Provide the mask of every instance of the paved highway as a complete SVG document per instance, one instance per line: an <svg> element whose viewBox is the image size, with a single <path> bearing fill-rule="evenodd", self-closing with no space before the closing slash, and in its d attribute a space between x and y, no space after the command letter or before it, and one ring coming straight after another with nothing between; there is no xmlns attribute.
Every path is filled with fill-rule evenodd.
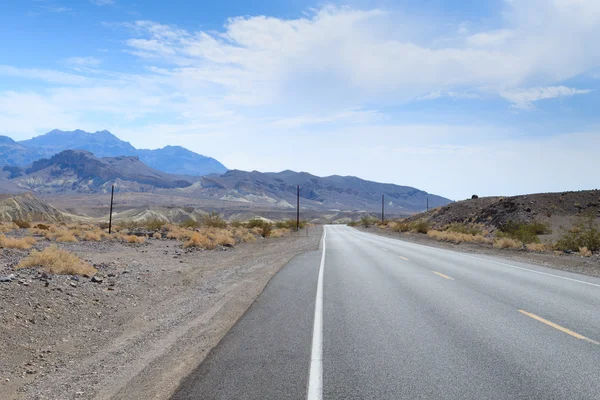
<svg viewBox="0 0 600 400"><path fill-rule="evenodd" d="M263 293L207 358L182 384L172 399L558 399L600 399L600 279L505 260L501 258L448 251L368 234L343 226L327 226L321 249L295 258L273 278Z"/></svg>

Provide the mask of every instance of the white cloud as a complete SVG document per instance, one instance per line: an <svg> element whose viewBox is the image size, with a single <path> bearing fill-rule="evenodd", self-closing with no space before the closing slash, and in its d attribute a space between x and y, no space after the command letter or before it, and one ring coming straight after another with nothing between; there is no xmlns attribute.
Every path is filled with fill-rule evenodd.
<svg viewBox="0 0 600 400"><path fill-rule="evenodd" d="M31 68L20 68L4 65L0 65L0 76L5 76L23 78L28 79L41 80L49 83L67 85L80 85L85 84L88 80L88 78L78 75L51 70Z"/></svg>
<svg viewBox="0 0 600 400"><path fill-rule="evenodd" d="M87 57L71 57L65 60L65 63L69 66L77 68L86 67L95 67L99 65L100 65L101 61L98 59L94 57L89 56Z"/></svg>
<svg viewBox="0 0 600 400"><path fill-rule="evenodd" d="M88 0L92 3L99 6L112 5L116 4L115 0Z"/></svg>
<svg viewBox="0 0 600 400"><path fill-rule="evenodd" d="M541 87L503 92L501 96L513 102L516 108L525 109L533 109L533 103L540 100L557 98L562 97L569 97L580 94L587 94L592 91L585 89L585 90L566 87L564 86L555 86L551 87Z"/></svg>

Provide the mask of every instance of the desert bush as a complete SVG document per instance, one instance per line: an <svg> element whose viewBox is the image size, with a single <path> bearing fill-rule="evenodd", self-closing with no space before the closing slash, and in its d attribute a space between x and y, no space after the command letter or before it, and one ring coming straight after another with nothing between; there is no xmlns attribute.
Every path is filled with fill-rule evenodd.
<svg viewBox="0 0 600 400"><path fill-rule="evenodd" d="M377 219L376 219L369 215L362 215L360 219L360 223L363 227L367 228L377 222Z"/></svg>
<svg viewBox="0 0 600 400"><path fill-rule="evenodd" d="M481 235L483 231L484 227L480 224L466 223L453 222L445 226L444 229L445 231L473 235Z"/></svg>
<svg viewBox="0 0 600 400"><path fill-rule="evenodd" d="M134 235L124 235L123 237L123 241L127 242L125 243L135 244L144 243L145 241L145 237L138 236Z"/></svg>
<svg viewBox="0 0 600 400"><path fill-rule="evenodd" d="M12 222L8 223L0 223L0 233L5 233L18 229L18 226L16 225Z"/></svg>
<svg viewBox="0 0 600 400"><path fill-rule="evenodd" d="M500 228L500 232L496 235L501 238L509 238L514 239L523 243L540 243L538 235L543 234L548 234L552 232L549 226L543 223L535 221L531 223L517 223L510 221Z"/></svg>
<svg viewBox="0 0 600 400"><path fill-rule="evenodd" d="M155 239L162 239L162 234L160 232L156 232L151 236Z"/></svg>
<svg viewBox="0 0 600 400"><path fill-rule="evenodd" d="M410 230L413 230L419 233L427 234L430 228L430 226L428 222L423 220L420 220L412 224L412 229Z"/></svg>
<svg viewBox="0 0 600 400"><path fill-rule="evenodd" d="M30 255L21 261L16 268L42 267L46 272L54 274L66 274L75 275L92 276L98 271L89 264L85 262L75 255L64 250L59 249L56 245L52 245L41 251L33 250Z"/></svg>
<svg viewBox="0 0 600 400"><path fill-rule="evenodd" d="M56 242L77 242L78 240L75 235L70 231L65 231L67 230L60 232L59 232L55 239Z"/></svg>
<svg viewBox="0 0 600 400"><path fill-rule="evenodd" d="M397 232L408 232L414 229L411 223L404 221L399 221L394 223L389 227L394 231Z"/></svg>
<svg viewBox="0 0 600 400"><path fill-rule="evenodd" d="M278 238L283 236L288 233L290 233L290 229L284 228L277 228L279 229L275 229L270 233L270 237L273 238Z"/></svg>
<svg viewBox="0 0 600 400"><path fill-rule="evenodd" d="M189 240L184 243L183 247L185 248L196 247L194 248L213 249L219 246L232 246L236 244L231 232L223 229L210 228L208 229L204 229L199 232L193 232Z"/></svg>
<svg viewBox="0 0 600 400"><path fill-rule="evenodd" d="M183 221L179 224L179 227L186 229L195 229L200 227L201 223L190 218Z"/></svg>
<svg viewBox="0 0 600 400"><path fill-rule="evenodd" d="M81 236L81 240L86 241L101 241L102 237L100 233L93 231L87 231Z"/></svg>
<svg viewBox="0 0 600 400"><path fill-rule="evenodd" d="M167 223L164 221L157 218L153 219L152 219L145 222L145 228L149 230L156 231L161 230Z"/></svg>
<svg viewBox="0 0 600 400"><path fill-rule="evenodd" d="M102 222L98 224L99 229L103 229L102 230L110 228L109 227L109 223L107 222Z"/></svg>
<svg viewBox="0 0 600 400"><path fill-rule="evenodd" d="M259 218L255 218L247 222L246 226L251 229L252 232L258 234L263 237L269 237L271 233L272 229L272 224Z"/></svg>
<svg viewBox="0 0 600 400"><path fill-rule="evenodd" d="M354 227L358 226L359 224L359 222L357 221L351 221L347 223L347 226Z"/></svg>
<svg viewBox="0 0 600 400"><path fill-rule="evenodd" d="M208 214L202 216L202 225L208 227L219 228L223 228L227 227L227 223L217 212L213 211Z"/></svg>
<svg viewBox="0 0 600 400"><path fill-rule="evenodd" d="M287 219L287 220L275 222L275 228L278 229L283 229L296 230L297 223L296 219ZM302 229L306 227L307 221L305 220L300 220L298 225L300 229Z"/></svg>
<svg viewBox="0 0 600 400"><path fill-rule="evenodd" d="M600 251L600 226L596 223L594 214L589 214L579 218L574 227L565 233L556 243L556 248L560 250L564 250L579 251L580 248L587 248L590 252Z"/></svg>
<svg viewBox="0 0 600 400"><path fill-rule="evenodd" d="M229 225L234 228L239 228L244 226L242 222L235 220L236 221L232 221Z"/></svg>
<svg viewBox="0 0 600 400"><path fill-rule="evenodd" d="M436 240L441 241L451 242L456 244L465 243L470 243L491 244L493 241L481 235L475 235L469 234L450 231L441 231L431 230L427 232L428 236Z"/></svg>
<svg viewBox="0 0 600 400"><path fill-rule="evenodd" d="M27 229L31 227L31 223L28 221L20 219L16 219L12 221L14 222L13 223L19 227L17 228L26 229Z"/></svg>
<svg viewBox="0 0 600 400"><path fill-rule="evenodd" d="M579 248L579 255L586 257L590 257L592 256L592 252L586 247L583 247Z"/></svg>
<svg viewBox="0 0 600 400"><path fill-rule="evenodd" d="M523 243L517 240L511 238L505 237L500 237L502 238L497 238L494 242L493 246L494 248L503 249L517 249L522 248L523 244Z"/></svg>
<svg viewBox="0 0 600 400"><path fill-rule="evenodd" d="M527 243L526 246L527 250L537 252L542 252L547 250L547 246L545 244L539 243Z"/></svg>
<svg viewBox="0 0 600 400"><path fill-rule="evenodd" d="M44 230L49 230L50 228L50 226L45 224L40 223L34 226L35 229Z"/></svg>
<svg viewBox="0 0 600 400"><path fill-rule="evenodd" d="M28 249L32 248L32 245L36 243L36 239L32 237L13 238L7 237L3 235L0 235L0 248Z"/></svg>

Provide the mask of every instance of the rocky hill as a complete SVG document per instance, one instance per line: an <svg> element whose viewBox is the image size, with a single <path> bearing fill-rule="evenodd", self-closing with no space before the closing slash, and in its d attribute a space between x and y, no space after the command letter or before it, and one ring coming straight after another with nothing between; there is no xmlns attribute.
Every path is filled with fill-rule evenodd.
<svg viewBox="0 0 600 400"><path fill-rule="evenodd" d="M530 223L536 221L548 224L555 231L559 231L560 227L569 228L578 215L591 214L600 218L600 190L591 190L589 191L533 194L508 197L489 197L466 200L453 203L410 217L408 221L415 221L423 219L429 221L433 228L439 229L453 222L483 224L492 229L499 228L510 221L517 223Z"/></svg>
<svg viewBox="0 0 600 400"><path fill-rule="evenodd" d="M147 165L157 170L172 174L200 176L215 173L222 173L228 170L215 159L198 154L179 146L168 146L157 150L137 149L128 142L121 140L107 130L92 133L81 130L69 131L54 130L43 135L28 140L17 142L6 136L0 136L0 166L6 165L23 167L41 158L48 158L65 150L84 150L90 152L99 157L136 156Z"/></svg>
<svg viewBox="0 0 600 400"><path fill-rule="evenodd" d="M29 168L11 167L3 167L4 173L9 172L8 179L22 189L43 193L67 193L72 192L87 193L108 192L112 184L117 184L120 191L150 191L159 188L180 188L192 185L197 178L167 174L151 168L141 162L137 156L127 156L98 158L86 151L66 150L48 159L43 159L33 162Z"/></svg>
<svg viewBox="0 0 600 400"><path fill-rule="evenodd" d="M26 220L31 221L64 221L72 218L68 215L47 204L27 192L26 194L12 196L4 195L0 195L0 221Z"/></svg>

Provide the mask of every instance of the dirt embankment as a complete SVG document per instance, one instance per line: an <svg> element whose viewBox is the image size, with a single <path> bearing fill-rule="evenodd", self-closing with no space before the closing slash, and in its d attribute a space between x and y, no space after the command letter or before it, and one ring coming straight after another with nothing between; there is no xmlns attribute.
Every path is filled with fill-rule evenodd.
<svg viewBox="0 0 600 400"><path fill-rule="evenodd" d="M498 256L517 261L533 263L548 267L587 275L600 277L600 253L596 253L590 257L583 257L575 253L569 254L558 252L534 252L523 249L497 249L490 245L470 243L464 243L456 244L438 241L429 237L425 234L407 232L405 233L393 232L387 229L380 228L376 226L369 227L371 228L357 227L355 228L368 233L409 241L419 244L471 253L478 253Z"/></svg>
<svg viewBox="0 0 600 400"><path fill-rule="evenodd" d="M484 224L493 231L510 221L517 223L529 223L536 221L548 224L556 235L560 232L561 227L567 229L571 227L578 216L585 214L593 214L600 218L600 190L591 190L587 191L533 194L509 197L487 197L461 201L412 216L407 221L427 220L433 229L441 229L452 222Z"/></svg>
<svg viewBox="0 0 600 400"><path fill-rule="evenodd" d="M271 277L288 261L297 254L318 248L322 228L311 227L307 237L305 231L280 238L261 240L215 251L185 251L174 241L150 240L140 245L109 242L60 243L60 247L73 252L96 266L100 272L94 280L61 275L47 276L34 269L12 270L12 266L26 255L24 250L4 249L0 263L0 277L15 274L13 281L0 283L0 391L2 399L167 399L181 379L191 372L257 297Z"/></svg>

